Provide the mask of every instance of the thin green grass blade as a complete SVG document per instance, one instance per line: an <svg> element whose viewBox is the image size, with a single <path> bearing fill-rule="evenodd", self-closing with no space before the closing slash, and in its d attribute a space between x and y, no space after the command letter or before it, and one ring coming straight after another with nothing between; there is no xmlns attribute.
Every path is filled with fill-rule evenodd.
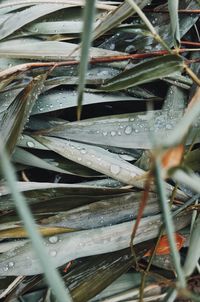
<svg viewBox="0 0 200 302"><path fill-rule="evenodd" d="M200 185L200 179L197 175L193 173L189 173L189 174L184 172L183 170L178 169L174 171L172 175L172 178L179 183L181 183L185 185L191 189L198 193L200 193L200 188L199 183Z"/></svg>
<svg viewBox="0 0 200 302"><path fill-rule="evenodd" d="M180 34L179 23L178 10L179 4L179 0L168 0L168 6L170 17L171 23L171 29L173 40L174 45L177 49L179 47L180 43Z"/></svg>
<svg viewBox="0 0 200 302"><path fill-rule="evenodd" d="M90 47L92 38L92 31L95 14L95 6L96 0L89 0L91 1L86 1L86 5L84 11L84 24L82 36L81 51L81 55L79 71L79 78L78 93L77 106L78 104L77 113L77 118L79 121L81 116L82 102L85 84L86 82L86 75L88 66L89 52Z"/></svg>
<svg viewBox="0 0 200 302"><path fill-rule="evenodd" d="M169 205L167 200L165 188L164 183L162 179L161 172L161 166L159 161L156 157L155 162L155 168L156 182L158 193L160 197L160 201L163 215L164 217L167 235L168 235L171 253L174 264L176 271L179 284L180 288L185 288L186 286L186 282L184 274L182 268L181 269L180 257L179 253L178 253L174 237L175 229L171 214Z"/></svg>
<svg viewBox="0 0 200 302"><path fill-rule="evenodd" d="M0 155L1 162L1 167L2 171L6 178L14 199L18 211L24 223L24 225L32 241L33 247L35 251L40 262L40 264L43 269L45 273L46 278L49 284L57 297L58 301L62 302L66 301L67 302L72 300L68 291L65 287L62 280L59 275L50 259L50 258L45 249L44 244L40 236L31 213L22 194L18 190L16 184L17 179L16 178L13 169L5 152L1 146ZM11 266L8 261L6 268L8 270L15 265L14 261Z"/></svg>

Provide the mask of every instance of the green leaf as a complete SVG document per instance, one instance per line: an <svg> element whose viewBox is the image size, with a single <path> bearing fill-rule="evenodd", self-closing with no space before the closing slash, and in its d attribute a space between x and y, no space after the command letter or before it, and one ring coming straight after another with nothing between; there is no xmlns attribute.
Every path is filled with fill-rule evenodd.
<svg viewBox="0 0 200 302"><path fill-rule="evenodd" d="M200 181L200 177L199 177L195 174L193 172L187 173L179 169L174 170L176 171L172 171L172 178L177 182L185 185L192 190L198 193L200 193L200 189L199 185Z"/></svg>
<svg viewBox="0 0 200 302"><path fill-rule="evenodd" d="M39 220L39 224L42 225L54 227L66 227L80 229L90 229L99 227L112 225L128 221L137 217L140 203L141 196L141 192L130 192L123 194L119 194L114 197L110 198L108 196L103 198L99 201L95 202L67 211L59 213L50 217ZM153 193L149 193L148 203L143 213L143 217L158 214L160 209L159 202L158 204L157 194Z"/></svg>
<svg viewBox="0 0 200 302"><path fill-rule="evenodd" d="M16 163L19 163L23 165L34 167L36 167L40 169L43 169L65 174L74 175L85 177L99 177L100 175L92 170L84 167L80 165L68 160L61 157L57 156L57 154L42 156L45 158L43 159L21 148L17 147L12 157L12 161Z"/></svg>
<svg viewBox="0 0 200 302"><path fill-rule="evenodd" d="M0 56L8 58L32 59L37 60L48 61L57 60L55 61L69 60L69 58L76 59L76 60L80 58L80 51L75 49L77 49L77 45L72 43L53 41L42 41L38 39L34 38L26 38L22 39L13 39L5 42L1 42L0 47ZM101 56L110 56L122 54L123 53L117 51L107 50L95 47L91 48L90 56L94 58Z"/></svg>
<svg viewBox="0 0 200 302"><path fill-rule="evenodd" d="M130 192L130 189L126 188L121 188L113 186L109 187L104 185L95 186L89 182L85 183L76 184L72 184L32 182L17 182L17 186L26 198L27 202L31 207L33 212L44 213L49 213L49 211L54 214L60 211L64 211L93 202L99 200L106 199L114 197L119 194ZM0 207L1 211L14 210L14 202L10 195L10 190L6 185L2 184L0 187L0 191L1 195L0 200ZM66 197L68 201L66 204Z"/></svg>
<svg viewBox="0 0 200 302"><path fill-rule="evenodd" d="M27 34L40 35L38 34L45 35L50 35L55 34L53 35L64 34L80 34L82 31L83 26L83 22L78 20L73 21L69 20L71 21L65 21L45 22L40 22L33 24L30 25L24 28L25 32L27 29Z"/></svg>
<svg viewBox="0 0 200 302"><path fill-rule="evenodd" d="M44 113L63 109L68 108L76 107L77 105L77 92L73 90L63 90L62 92L59 90L55 89L53 90L48 92L41 95L40 96L35 104L31 113L31 115L40 114ZM124 93L110 93L105 95L105 93L97 93L85 92L83 98L83 104L86 105L103 103L112 102L129 101L133 101L142 100Z"/></svg>
<svg viewBox="0 0 200 302"><path fill-rule="evenodd" d="M99 147L78 143L57 138L53 137L35 136L35 139L46 146L51 150L67 158L97 171L113 178L127 184L137 185L141 186L140 181L138 183L137 177L142 175L143 171L132 164L128 163L117 155L103 149Z"/></svg>
<svg viewBox="0 0 200 302"><path fill-rule="evenodd" d="M183 114L183 109L179 108L178 110L169 111L162 111L158 110L149 112L149 115L145 112L132 113L102 117L98 118L83 120L78 122L66 123L56 127L42 131L42 134L88 143L96 145L96 144L108 147L132 148L145 149L149 149L153 146L149 134L153 130L158 137L168 136L170 134L181 118Z"/></svg>
<svg viewBox="0 0 200 302"><path fill-rule="evenodd" d="M54 291L59 302L64 302L62 301L71 302L72 300L70 294L68 290L64 285L62 279L59 274L55 268L55 265L53 261L49 259L47 251L44 247L42 238L39 233L32 214L28 206L24 197L20 192L16 184L17 180L15 173L9 160L9 158L3 146L1 146L0 153L0 166L5 177L7 181L12 195L15 201L15 205L18 212L23 222L27 232L31 240L31 245L41 266L42 266L46 277L49 284ZM4 271L8 269L8 270L15 265L15 259L10 266L8 262L4 267Z"/></svg>
<svg viewBox="0 0 200 302"><path fill-rule="evenodd" d="M76 258L85 257L91 255L103 254L115 251L129 247L132 228L134 221L132 221L97 229L85 230L59 235L56 242L52 244L48 238L43 240L50 255L52 250L56 252L53 257L55 266L58 267ZM43 269L35 254L32 250L32 246L29 241L22 246L17 248L13 251L9 251L0 255L0 276L19 275L30 275L42 273ZM134 240L134 244L140 243L156 237L158 234L159 228L162 223L161 215L155 215L143 218L142 217L136 236ZM184 215L181 212L181 215L175 218L174 221L177 230L181 229L189 224L191 217L188 213ZM5 271L4 268L11 260L16 264L11 268Z"/></svg>
<svg viewBox="0 0 200 302"><path fill-rule="evenodd" d="M95 39L99 37L105 33L118 25L129 17L133 15L134 13L134 11L130 4L125 1L111 13L107 14L107 15L95 29L93 35L93 39ZM147 0L138 0L136 1L140 8L142 8L150 2Z"/></svg>
<svg viewBox="0 0 200 302"><path fill-rule="evenodd" d="M178 12L179 4L179 0L168 0L168 6L170 17L171 23L170 21L171 27L172 35L175 47L179 47L180 43L180 38L179 21Z"/></svg>
<svg viewBox="0 0 200 302"><path fill-rule="evenodd" d="M86 80L86 75L88 67L89 51L91 44L91 37L93 25L95 14L95 6L96 0L91 0L88 2L87 0L85 6L83 19L84 21L83 31L81 41L81 53L79 69L79 81L78 88L77 109L77 119L80 120L81 114L82 102Z"/></svg>
<svg viewBox="0 0 200 302"><path fill-rule="evenodd" d="M66 7L65 5L61 4L42 4L40 5L35 5L31 7L18 12L14 14L12 14L1 24L0 33L0 40L4 39L5 38L28 23L29 23L39 18L48 14L64 8Z"/></svg>
<svg viewBox="0 0 200 302"><path fill-rule="evenodd" d="M161 173L162 173L160 161L157 157L155 160L155 180L159 197L160 199L160 203L164 220L164 224L166 229L167 236L169 241L170 251L172 259L176 271L178 282L179 280L180 287L184 288L186 286L186 282L184 273L181 267L180 256L176 246L175 237L174 239L175 227L173 221L173 219L171 213L170 206L167 201L167 196L164 184Z"/></svg>
<svg viewBox="0 0 200 302"><path fill-rule="evenodd" d="M141 63L121 73L115 77L110 80L108 80L105 84L101 86L101 89L105 91L113 91L125 89L131 87L142 84L147 83L152 81L169 75L179 70L183 70L183 60L179 57L174 56L176 55L164 55L166 56L151 59L143 63Z"/></svg>
<svg viewBox="0 0 200 302"><path fill-rule="evenodd" d="M32 108L35 102L43 87L47 74L43 74L34 78L18 95L13 103L9 107L5 113L0 123L0 130L2 138L6 146L9 153L12 153L19 137L27 120L29 117Z"/></svg>

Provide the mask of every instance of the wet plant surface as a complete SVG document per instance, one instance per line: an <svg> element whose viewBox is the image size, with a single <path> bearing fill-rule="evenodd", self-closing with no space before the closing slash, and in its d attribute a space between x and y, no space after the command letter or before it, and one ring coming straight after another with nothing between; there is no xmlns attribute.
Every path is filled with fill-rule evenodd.
<svg viewBox="0 0 200 302"><path fill-rule="evenodd" d="M200 4L198 0L169 0L86 1L21 1L3 0L0 4L0 175L0 301L108 301L199 301L199 252L200 248L199 189L200 98L199 61L200 38L199 27Z"/></svg>

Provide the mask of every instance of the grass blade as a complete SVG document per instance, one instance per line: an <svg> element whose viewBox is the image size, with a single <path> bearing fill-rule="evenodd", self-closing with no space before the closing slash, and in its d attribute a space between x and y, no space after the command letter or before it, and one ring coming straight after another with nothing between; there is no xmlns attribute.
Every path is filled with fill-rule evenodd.
<svg viewBox="0 0 200 302"><path fill-rule="evenodd" d="M179 281L179 286L183 288L185 288L186 284L185 278L180 262L180 256L177 250L174 236L175 230L172 218L170 211L170 208L167 201L164 183L162 180L160 163L158 159L155 159L155 167L156 181L159 197L160 195L160 200L163 214L165 222L167 234L168 235L171 253L175 268L176 268L177 277Z"/></svg>
<svg viewBox="0 0 200 302"><path fill-rule="evenodd" d="M44 245L41 237L40 236L31 213L22 194L18 190L16 184L16 178L13 169L5 152L1 146L0 154L1 164L1 168L6 178L11 191L14 198L17 209L23 221L27 231L28 232L33 244L33 248L34 248L40 262L40 263L44 270L46 278L49 284L54 291L58 300L58 301L62 302L66 301L67 302L72 300L68 291L64 286L63 282L58 273L54 267L47 254L44 248ZM5 269L9 269L9 262ZM12 264L15 265L15 263Z"/></svg>
<svg viewBox="0 0 200 302"><path fill-rule="evenodd" d="M91 43L92 31L93 24L95 13L95 6L96 0L89 0L91 1L86 1L86 5L84 11L84 24L82 38L81 57L79 71L79 79L78 94L78 98L77 102L78 106L77 111L77 119L80 120L81 115L82 101L84 90L86 80L86 76L88 65L89 51Z"/></svg>
<svg viewBox="0 0 200 302"><path fill-rule="evenodd" d="M191 237L188 253L184 266L184 271L186 276L190 276L193 272L197 264L200 257L200 235L199 237L200 229L200 215L197 219L192 232Z"/></svg>
<svg viewBox="0 0 200 302"><path fill-rule="evenodd" d="M179 21L178 12L179 0L168 0L168 6L170 17L171 23L170 21L172 34L174 45L177 49L178 48L180 44L180 38Z"/></svg>

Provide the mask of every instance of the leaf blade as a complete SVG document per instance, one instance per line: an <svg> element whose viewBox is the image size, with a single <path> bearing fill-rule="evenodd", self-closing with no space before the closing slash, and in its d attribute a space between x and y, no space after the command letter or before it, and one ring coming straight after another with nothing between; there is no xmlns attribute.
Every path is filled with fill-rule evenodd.
<svg viewBox="0 0 200 302"><path fill-rule="evenodd" d="M180 58L173 55L167 55L160 58L155 58L139 64L132 68L121 73L115 77L109 80L103 85L99 88L105 91L115 91L124 89L138 85L150 82L153 80L159 79L162 77L169 75L178 70L183 70L183 60Z"/></svg>

